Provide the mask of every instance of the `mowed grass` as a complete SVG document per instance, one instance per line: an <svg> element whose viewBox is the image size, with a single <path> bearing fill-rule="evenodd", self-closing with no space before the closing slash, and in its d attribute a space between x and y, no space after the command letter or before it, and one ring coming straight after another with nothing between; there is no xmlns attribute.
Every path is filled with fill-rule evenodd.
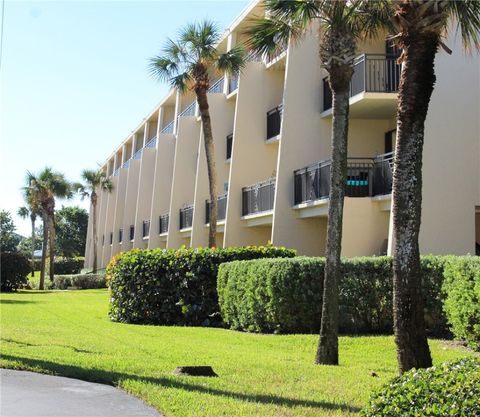
<svg viewBox="0 0 480 417"><path fill-rule="evenodd" d="M313 361L317 340L316 335L258 335L208 328L146 326L112 323L107 316L109 295L107 290L51 292L25 291L14 294L1 294L1 366L50 373L92 381L116 385L141 398L169 417L265 416L354 416L364 406L371 391L397 374L393 337L388 336L356 337L341 337L340 342L341 365L337 366L315 366ZM172 371L178 365L212 365L219 378L173 376ZM430 344L435 363L472 354L463 349L447 347L442 341L432 340Z"/></svg>

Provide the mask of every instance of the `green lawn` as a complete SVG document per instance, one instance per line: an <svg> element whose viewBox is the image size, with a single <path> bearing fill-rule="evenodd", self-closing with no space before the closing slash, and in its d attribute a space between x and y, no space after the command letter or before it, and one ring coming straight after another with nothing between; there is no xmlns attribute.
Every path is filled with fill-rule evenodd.
<svg viewBox="0 0 480 417"><path fill-rule="evenodd" d="M1 366L34 370L105 383L113 383L143 399L168 416L210 417L225 416L296 416L354 416L365 403L371 390L397 374L393 338L384 336L368 337L342 337L340 341L341 364L337 367L312 365L317 338L313 335L298 335L280 336L247 334L220 329L202 328L143 326L113 323L107 318L108 302L108 290L48 292L29 291L1 295ZM177 365L206 365L212 365L220 378L182 377L171 375ZM471 354L464 350L449 348L440 341L430 341L435 362L454 359ZM372 370L380 377L371 377Z"/></svg>

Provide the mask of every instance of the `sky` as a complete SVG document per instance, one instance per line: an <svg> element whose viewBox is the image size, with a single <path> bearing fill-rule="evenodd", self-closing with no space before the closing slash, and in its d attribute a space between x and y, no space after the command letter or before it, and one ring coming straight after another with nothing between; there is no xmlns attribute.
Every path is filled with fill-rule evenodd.
<svg viewBox="0 0 480 417"><path fill-rule="evenodd" d="M148 58L159 53L167 37L174 37L180 28L187 23L207 18L216 22L223 32L248 4L248 0L186 1L57 1L34 1L4 0L3 39L0 73L0 208L11 213L19 234L29 236L31 223L16 216L17 208L23 205L21 188L25 185L26 170L36 173L47 165L63 173L71 181L80 181L81 170L97 168L160 101L170 88L150 78L147 72ZM88 209L88 202L76 198L57 202L58 209L63 205L78 205Z"/></svg>

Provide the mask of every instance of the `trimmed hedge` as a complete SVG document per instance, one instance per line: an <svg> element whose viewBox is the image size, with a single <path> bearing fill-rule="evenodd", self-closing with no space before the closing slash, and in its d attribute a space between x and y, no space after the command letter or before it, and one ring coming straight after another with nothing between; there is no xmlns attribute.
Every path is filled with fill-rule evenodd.
<svg viewBox="0 0 480 417"><path fill-rule="evenodd" d="M317 333L320 326L323 286L324 266L325 258L297 257L292 259L270 259L250 261L239 261L221 265L219 269L217 287L221 312L224 322L234 329L257 332L280 332L285 333L302 332ZM346 333L391 333L393 326L392 285L392 257L361 257L342 260L342 277L340 285L340 331ZM429 332L437 335L446 333L446 319L442 309L442 295L440 290L443 277L443 268L448 257L438 257L428 256L422 258L422 268L424 272L424 283L423 287L427 328Z"/></svg>
<svg viewBox="0 0 480 417"><path fill-rule="evenodd" d="M107 287L105 275L99 274L78 274L74 275L55 275L53 283L53 288L63 290L73 287L79 289L92 289L105 288Z"/></svg>
<svg viewBox="0 0 480 417"><path fill-rule="evenodd" d="M31 263L27 257L20 253L6 252L0 252L0 280L1 284L0 288L2 292L13 292L23 285L27 284L27 276L31 271Z"/></svg>
<svg viewBox="0 0 480 417"><path fill-rule="evenodd" d="M457 338L466 340L469 346L476 350L480 350L480 257L464 256L466 257L454 258L449 259L445 267L445 281L443 287L443 291L446 297L444 308L448 321L455 336Z"/></svg>
<svg viewBox="0 0 480 417"><path fill-rule="evenodd" d="M54 273L60 275L79 274L83 268L84 262L84 258L80 257L76 258L61 258L55 259L54 266ZM48 274L48 264L46 268Z"/></svg>
<svg viewBox="0 0 480 417"><path fill-rule="evenodd" d="M177 250L141 250L135 249L118 255L112 259L107 268L107 280L111 289L110 318L114 321L133 323L173 325L221 325L216 287L218 266L222 263L236 260L275 257L295 257L295 251L271 246L252 247L254 246L220 249L197 248L199 249L182 248Z"/></svg>
<svg viewBox="0 0 480 417"><path fill-rule="evenodd" d="M480 417L480 361L473 359L463 359L455 362L445 363L430 368L417 370L413 369L396 378L371 396L368 406L361 413L361 417L390 417L394 416L411 417L425 416L438 417Z"/></svg>

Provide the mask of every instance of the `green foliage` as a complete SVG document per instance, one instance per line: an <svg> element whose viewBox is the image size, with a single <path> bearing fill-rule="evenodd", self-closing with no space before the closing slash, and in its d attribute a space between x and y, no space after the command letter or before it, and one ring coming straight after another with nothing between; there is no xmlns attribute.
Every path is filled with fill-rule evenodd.
<svg viewBox="0 0 480 417"><path fill-rule="evenodd" d="M55 275L53 282L53 288L63 290L73 287L80 289L91 289L106 288L106 282L105 275L95 274L77 274L73 275Z"/></svg>
<svg viewBox="0 0 480 417"><path fill-rule="evenodd" d="M17 290L22 285L27 283L27 276L31 269L30 263L27 257L19 253L9 252L2 252L0 254L0 259L1 269L0 273L1 289L2 292L12 292Z"/></svg>
<svg viewBox="0 0 480 417"><path fill-rule="evenodd" d="M84 209L77 207L62 207L60 210L56 211L55 223L56 237L56 250L59 255L66 257L82 256L85 252L86 239L88 224L88 212Z"/></svg>
<svg viewBox="0 0 480 417"><path fill-rule="evenodd" d="M218 274L218 290L221 313L225 323L236 329L258 332L318 332L320 326L324 270L324 258L309 258L297 257L292 259L279 259L236 262L221 265ZM342 260L342 276L339 293L340 301L340 330L345 333L391 333L393 327L392 302L392 259L388 257L361 257ZM444 264L447 258L430 256L422 258L422 264L427 327L429 332L438 335L446 332L446 320L442 310L442 297L440 289Z"/></svg>
<svg viewBox="0 0 480 417"><path fill-rule="evenodd" d="M449 259L445 267L445 281L443 286L443 290L446 295L444 307L448 320L455 337L466 340L473 349L480 350L480 257L467 257L453 258Z"/></svg>
<svg viewBox="0 0 480 417"><path fill-rule="evenodd" d="M412 370L395 379L372 395L369 403L362 413L362 417L391 417L395 416L410 417L424 416L439 417L480 417L480 362L475 359L462 359L455 362L448 362L426 369Z"/></svg>
<svg viewBox="0 0 480 417"><path fill-rule="evenodd" d="M176 250L132 250L118 255L112 259L107 269L107 276L111 290L110 316L112 320L122 322L173 325L218 325L221 321L219 314L218 299L216 289L216 278L218 266L222 263L235 260L271 257L293 257L296 253L292 250L268 246L262 247L244 247L221 249L198 248L194 249L183 248Z"/></svg>
<svg viewBox="0 0 480 417"><path fill-rule="evenodd" d="M21 236L15 233L16 228L9 212L4 210L0 210L0 250L3 252L15 252L17 249L17 247L21 240Z"/></svg>
<svg viewBox="0 0 480 417"><path fill-rule="evenodd" d="M83 268L84 262L84 257L78 257L76 258L59 258L55 259L54 268L55 274L63 275L74 274L79 274Z"/></svg>
<svg viewBox="0 0 480 417"><path fill-rule="evenodd" d="M19 252L27 256L31 257L32 249L32 241L31 237L25 237L27 238L22 238L17 248ZM37 234L36 236L35 243L35 250L41 250L42 248L42 236Z"/></svg>

